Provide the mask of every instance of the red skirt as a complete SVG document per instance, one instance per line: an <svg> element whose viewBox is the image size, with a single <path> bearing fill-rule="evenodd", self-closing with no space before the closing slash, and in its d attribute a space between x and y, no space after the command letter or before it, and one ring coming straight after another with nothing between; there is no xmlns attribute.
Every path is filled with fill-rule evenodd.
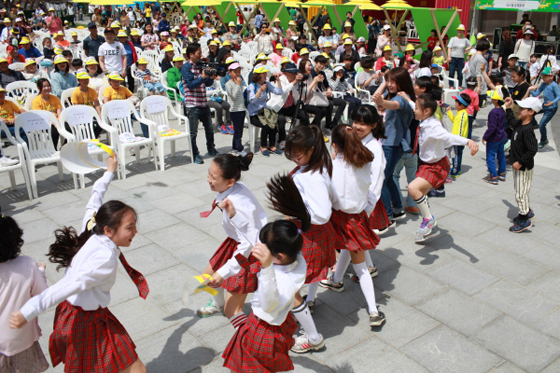
<svg viewBox="0 0 560 373"><path fill-rule="evenodd" d="M308 231L303 233L303 247L301 251L307 265L307 270L305 283L308 284L326 279L328 273L328 269L336 263L335 240L336 234L330 221L322 225L312 225Z"/></svg>
<svg viewBox="0 0 560 373"><path fill-rule="evenodd" d="M289 312L287 318L282 325L278 326L271 325L261 320L252 313L249 316L245 324L239 327L226 348L222 356L224 359L224 366L236 372L251 373L278 372L294 370L292 361L288 353L295 342L293 335L297 329L297 325L291 312Z"/></svg>
<svg viewBox="0 0 560 373"><path fill-rule="evenodd" d="M230 292L243 294L247 294L255 292L258 286L258 281L257 274L260 270L260 264L252 255L248 258L251 265L248 271L242 267L238 274L223 281L222 286L224 289ZM210 260L210 264L213 270L216 271L222 267L228 260L232 258L235 251L239 243L229 237L228 237L217 250Z"/></svg>
<svg viewBox="0 0 560 373"><path fill-rule="evenodd" d="M369 221L370 227L373 229L381 230L386 228L390 225L390 221L386 212L386 210L380 198L375 206L373 211L370 216Z"/></svg>
<svg viewBox="0 0 560 373"><path fill-rule="evenodd" d="M87 373L91 372L114 373L119 373L134 363L138 358L135 350L136 346L122 324L117 319L106 307L93 311L85 311L80 307L71 305L67 300L57 306L54 321L54 329L49 341L49 351L53 367L64 362L66 373Z"/></svg>
<svg viewBox="0 0 560 373"><path fill-rule="evenodd" d="M424 179L430 183L434 189L438 189L444 184L447 177L450 171L450 164L449 160L446 155L445 157L434 163L428 163L421 161L417 172L416 176Z"/></svg>
<svg viewBox="0 0 560 373"><path fill-rule="evenodd" d="M358 214L348 214L338 210L333 210L331 218L334 229L338 232L336 242L338 246L337 249L346 249L355 252L365 251L375 249L380 241L379 237L374 233L368 221L367 213L364 211Z"/></svg>

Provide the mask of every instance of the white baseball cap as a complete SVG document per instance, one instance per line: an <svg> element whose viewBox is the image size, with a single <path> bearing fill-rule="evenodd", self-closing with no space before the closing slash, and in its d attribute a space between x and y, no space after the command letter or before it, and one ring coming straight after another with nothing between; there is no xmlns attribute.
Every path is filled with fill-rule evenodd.
<svg viewBox="0 0 560 373"><path fill-rule="evenodd" d="M517 105L522 108L526 108L534 110L536 114L537 113L540 112L542 108L542 104L540 100L538 98L534 97L529 97L522 100L516 100Z"/></svg>

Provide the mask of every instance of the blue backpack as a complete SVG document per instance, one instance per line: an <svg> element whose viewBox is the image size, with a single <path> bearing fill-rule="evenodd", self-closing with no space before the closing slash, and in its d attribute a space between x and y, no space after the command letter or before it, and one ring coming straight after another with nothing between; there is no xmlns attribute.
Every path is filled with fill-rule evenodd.
<svg viewBox="0 0 560 373"><path fill-rule="evenodd" d="M243 94L243 98L246 109L247 108L249 103L248 96L248 90L247 92L248 87L244 90ZM250 85L254 85L254 87L255 93L258 89L258 87L255 82L251 82Z"/></svg>

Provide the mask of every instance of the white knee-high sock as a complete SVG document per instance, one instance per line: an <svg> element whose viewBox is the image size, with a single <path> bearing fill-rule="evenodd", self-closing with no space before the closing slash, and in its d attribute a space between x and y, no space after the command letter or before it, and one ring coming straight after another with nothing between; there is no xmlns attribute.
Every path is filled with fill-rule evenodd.
<svg viewBox="0 0 560 373"><path fill-rule="evenodd" d="M306 301L313 301L316 299L317 293L319 286L319 281L317 281L310 284L309 284L307 297Z"/></svg>
<svg viewBox="0 0 560 373"><path fill-rule="evenodd" d="M416 200L415 201L424 219L425 218L431 219L432 217L428 203L428 199L426 195L423 195L420 199Z"/></svg>
<svg viewBox="0 0 560 373"><path fill-rule="evenodd" d="M365 254L365 262L368 267L374 267L374 263L373 262L370 253L369 255L369 251L366 251Z"/></svg>
<svg viewBox="0 0 560 373"><path fill-rule="evenodd" d="M336 283L340 283L342 280L350 263L351 259L351 257L349 251L345 249L343 249L340 253L338 261L335 272L333 277L333 281Z"/></svg>
<svg viewBox="0 0 560 373"><path fill-rule="evenodd" d="M246 322L248 317L247 316L245 313L241 312L238 313L230 318L230 321L232 325L236 330Z"/></svg>
<svg viewBox="0 0 560 373"><path fill-rule="evenodd" d="M214 302L215 305L219 307L224 307L225 303L225 300L224 289L220 284L220 286L216 288L212 288L218 292L217 294L213 296Z"/></svg>
<svg viewBox="0 0 560 373"><path fill-rule="evenodd" d="M366 264L363 262L359 264L353 264L354 269L360 281L360 286L366 300L368 307L369 313L373 312L378 313L377 306L376 308L375 294L373 282Z"/></svg>
<svg viewBox="0 0 560 373"><path fill-rule="evenodd" d="M307 304L305 301L301 305L293 309L292 308L292 313L299 323L305 332L308 337L309 341L314 344L318 343L322 339L318 333L313 319Z"/></svg>

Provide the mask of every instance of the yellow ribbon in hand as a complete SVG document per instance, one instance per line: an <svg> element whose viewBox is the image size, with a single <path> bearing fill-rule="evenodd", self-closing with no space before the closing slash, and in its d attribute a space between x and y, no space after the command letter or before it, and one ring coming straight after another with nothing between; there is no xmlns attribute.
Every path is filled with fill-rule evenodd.
<svg viewBox="0 0 560 373"><path fill-rule="evenodd" d="M205 291L214 296L218 294L218 292L214 289L206 285L208 281L212 281L212 276L211 276L207 274L203 274L199 276L194 276L194 278L198 280L201 285L199 286L195 289L194 294L196 294L202 291Z"/></svg>
<svg viewBox="0 0 560 373"><path fill-rule="evenodd" d="M96 212L94 212L92 216L88 222L86 227L88 231L91 231L96 223L95 216L96 216Z"/></svg>

